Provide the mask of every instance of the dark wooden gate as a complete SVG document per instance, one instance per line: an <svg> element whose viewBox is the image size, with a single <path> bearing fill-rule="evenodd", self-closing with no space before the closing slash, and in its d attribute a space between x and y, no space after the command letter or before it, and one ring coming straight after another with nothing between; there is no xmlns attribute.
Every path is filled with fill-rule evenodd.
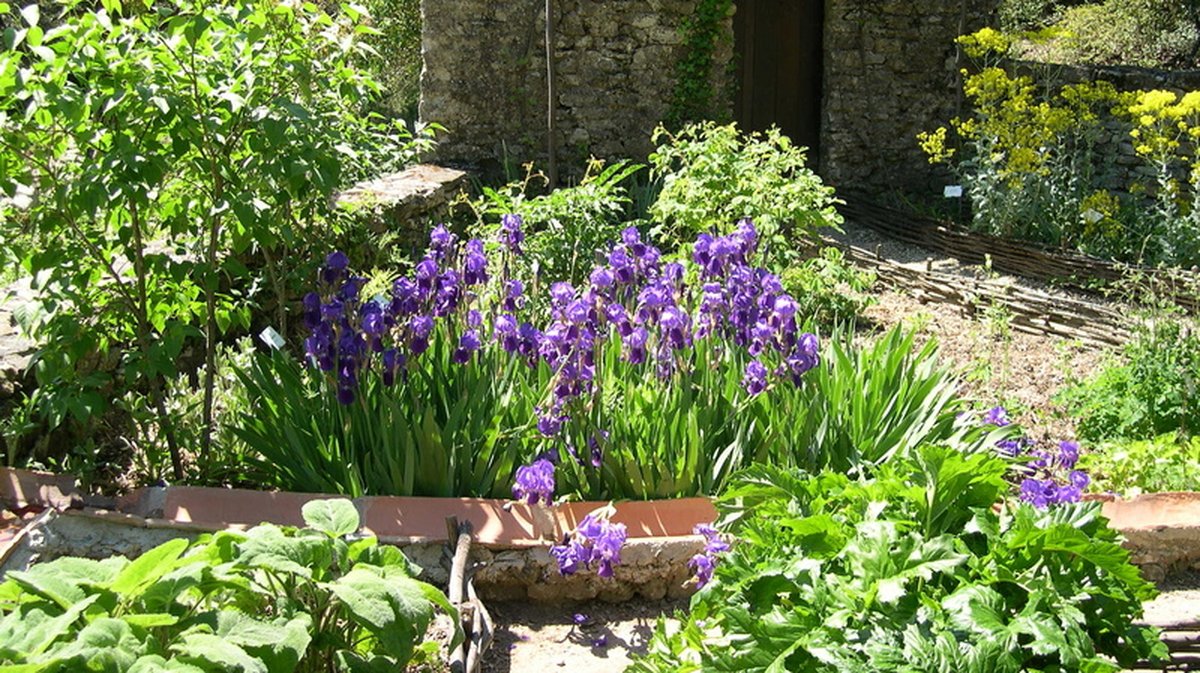
<svg viewBox="0 0 1200 673"><path fill-rule="evenodd" d="M810 148L809 165L815 166L820 133L824 0L736 0L735 33L739 89L735 102L735 118L744 130L762 130L776 124L797 144Z"/></svg>

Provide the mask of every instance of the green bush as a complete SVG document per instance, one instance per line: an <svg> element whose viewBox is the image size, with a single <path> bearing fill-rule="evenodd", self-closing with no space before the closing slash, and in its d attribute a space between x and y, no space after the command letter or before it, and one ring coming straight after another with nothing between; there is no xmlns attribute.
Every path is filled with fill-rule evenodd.
<svg viewBox="0 0 1200 673"><path fill-rule="evenodd" d="M377 376L364 376L354 404L337 404L335 388L328 380L285 353L257 357L250 368L238 372L251 404L233 422L233 434L246 444L267 483L286 490L350 495L396 495L510 497L513 471L528 458L525 443L535 417L533 408L550 375L545 371L526 373L526 364L501 352L485 353L469 368L452 362L455 340L440 327L417 366L409 368L403 387L386 388Z"/></svg>
<svg viewBox="0 0 1200 673"><path fill-rule="evenodd" d="M754 429L754 442L765 449L768 463L814 471L825 469L856 472L904 456L926 442L949 443L967 452L988 449L1009 432L998 428L981 428L959 414L967 410L964 400L957 396L958 378L937 359L937 345L932 339L918 348L914 333L897 326L868 345L856 343L848 330L841 330L826 340L820 365L806 376L805 384L783 402L767 399L743 412Z"/></svg>
<svg viewBox="0 0 1200 673"><path fill-rule="evenodd" d="M796 298L800 305L799 314L823 326L853 323L875 299L869 293L876 280L875 273L855 267L853 263L847 262L843 253L835 247L826 247L821 249L818 256L786 269L781 274L781 280L786 291Z"/></svg>
<svg viewBox="0 0 1200 673"><path fill-rule="evenodd" d="M247 446L232 432L233 420L250 410L250 398L236 373L250 367L256 349L250 337L244 337L233 344L218 346L215 360L217 373L214 382L214 429L210 452L204 456L189 452L185 456L185 482L197 485L241 485L264 482L261 475L256 475L247 456ZM129 391L116 405L129 416L130 428L124 439L132 453L132 477L137 484L150 485L170 480L170 461L160 435L152 402L144 391ZM185 447L199 447L204 429L203 408L203 392L194 382L204 374L202 370L189 374L183 374L165 381L164 405L181 445Z"/></svg>
<svg viewBox="0 0 1200 673"><path fill-rule="evenodd" d="M1185 438L1172 433L1141 441L1111 441L1102 443L1081 457L1080 467L1093 476L1093 490L1102 492L1111 491L1130 496L1145 492L1190 491L1200 490L1200 436Z"/></svg>
<svg viewBox="0 0 1200 673"><path fill-rule="evenodd" d="M302 508L308 528L298 531L265 524L243 533L225 532L203 537L192 545L181 538L154 548L132 562L120 556L100 561L67 557L9 573L0 588L0 661L8 671L103 671L111 673L234 671L266 673L302 673L401 670L411 662L436 658L439 645L424 640L436 606L454 617L455 612L438 589L412 578L412 569L398 549L378 546L374 538L347 539L360 528L356 507L346 499L310 502Z"/></svg>
<svg viewBox="0 0 1200 673"><path fill-rule="evenodd" d="M1192 3L1175 0L1106 0L1101 2L1066 8L1056 26L1063 36L1058 42L1061 52L1053 55L1055 59L1064 62L1127 65L1150 67L1177 66L1194 68L1200 41L1200 11Z"/></svg>
<svg viewBox="0 0 1200 673"><path fill-rule="evenodd" d="M584 281L612 242L619 239L621 230L627 226L621 221L631 203L625 183L643 169L642 165L621 161L606 165L602 161L592 160L578 185L555 189L547 194L537 194L538 182L545 179L543 175L533 173L530 165L525 179L496 188L483 187L481 197L471 205L477 216L476 233L486 239L494 238L500 226L500 217L511 214L520 215L526 228L525 253L514 262L522 266L517 270L523 278L538 277L575 283Z"/></svg>
<svg viewBox="0 0 1200 673"><path fill-rule="evenodd" d="M18 243L1 257L20 256L24 272L35 277L45 312L35 331L42 347L35 368L49 414L85 419L104 410L116 391L147 385L171 454L176 479L182 477L182 455L161 404L163 379L174 375L186 342L203 334L209 377L219 333L248 325L251 308L268 293L279 307L287 304L285 279L295 266L289 256L326 239L333 192L363 172L402 164L428 143L428 136L414 143L403 129L363 114L379 87L360 65L367 53L361 15L349 5L336 20L309 4L283 4L268 0L234 0L226 4L171 0L126 7L118 0L94 4L62 3L63 17L42 16L36 4L18 10L0 2L0 15L23 27L0 36L0 194L0 248ZM102 359L107 352L119 353L121 381L78 364ZM207 410L201 453L208 440L211 414ZM246 260L265 259L263 268L252 272ZM37 244L8 233L18 227Z"/></svg>
<svg viewBox="0 0 1200 673"><path fill-rule="evenodd" d="M1112 360L1090 379L1078 382L1061 392L1058 398L1077 419L1077 432L1080 438L1094 442L1112 439L1146 439L1174 432L1190 435L1200 430L1200 408L1198 390L1200 383L1200 333L1187 320L1161 316L1146 325L1124 348L1120 358Z"/></svg>
<svg viewBox="0 0 1200 673"><path fill-rule="evenodd" d="M997 15L1000 27L1004 32L1019 32L1039 29L1044 27L1056 17L1062 3L1061 0L1002 0L997 9Z"/></svg>
<svg viewBox="0 0 1200 673"><path fill-rule="evenodd" d="M948 449L924 446L909 459L895 461L866 480L853 480L840 473L807 474L757 467L740 476L718 502L725 532L735 537L732 550L718 559L714 580L697 593L677 628L661 620L645 654L628 669L632 673L751 672L873 673L947 671L966 673L1016 673L1020 671L1117 672L1139 661L1167 655L1155 629L1136 625L1144 601L1155 596L1154 586L1142 578L1094 502L1040 509L1024 504L993 508L1006 489L1007 463L987 453L968 457Z"/></svg>
<svg viewBox="0 0 1200 673"><path fill-rule="evenodd" d="M674 134L659 126L652 139L660 145L650 157L653 177L662 180L662 191L649 211L657 226L650 232L673 249L694 239L699 233L724 232L742 218L752 218L761 235L770 267L795 259L794 238L809 235L823 226L837 227L841 222L832 189L806 166L806 150L795 145L775 127L763 133L741 133L734 124L722 126L709 122L687 126Z"/></svg>

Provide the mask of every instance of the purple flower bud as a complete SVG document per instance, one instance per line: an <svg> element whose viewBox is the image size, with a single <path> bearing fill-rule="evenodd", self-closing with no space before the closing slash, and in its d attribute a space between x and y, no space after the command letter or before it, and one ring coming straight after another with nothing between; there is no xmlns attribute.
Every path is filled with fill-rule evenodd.
<svg viewBox="0 0 1200 673"><path fill-rule="evenodd" d="M352 404L355 400L355 393L353 388L350 385L342 384L338 386L337 393L337 399L339 403L345 406Z"/></svg>
<svg viewBox="0 0 1200 673"><path fill-rule="evenodd" d="M502 216L501 221L500 240L512 252L518 255L522 254L521 245L526 238L522 230L523 223L522 216L518 214L507 214Z"/></svg>

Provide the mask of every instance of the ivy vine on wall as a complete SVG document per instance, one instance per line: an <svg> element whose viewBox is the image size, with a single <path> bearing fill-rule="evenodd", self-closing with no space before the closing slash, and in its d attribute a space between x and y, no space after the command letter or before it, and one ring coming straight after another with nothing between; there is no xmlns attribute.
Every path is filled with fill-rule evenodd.
<svg viewBox="0 0 1200 673"><path fill-rule="evenodd" d="M723 28L735 0L698 0L694 12L681 23L680 30L684 40L682 56L676 65L676 83L671 105L666 118L668 126L679 126L687 122L726 116L721 105L724 91L717 91L714 75L714 62L717 49L720 44L731 39L731 35Z"/></svg>

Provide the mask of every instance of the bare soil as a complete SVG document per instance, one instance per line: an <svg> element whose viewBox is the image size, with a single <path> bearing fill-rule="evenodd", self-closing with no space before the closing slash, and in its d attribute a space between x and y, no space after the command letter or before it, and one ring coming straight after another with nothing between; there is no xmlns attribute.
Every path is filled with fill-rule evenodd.
<svg viewBox="0 0 1200 673"><path fill-rule="evenodd" d="M875 303L867 309L864 316L869 327L882 331L900 323L917 332L920 339L936 339L942 359L962 377L961 393L980 410L1002 404L1033 439L1074 439L1075 424L1053 398L1069 383L1087 378L1098 370L1110 353L1107 349L1057 337L1015 331L1003 306L967 306L918 300L904 288L878 284L874 292ZM895 264L973 278L995 277L1003 282L1079 299L1081 294L1017 276L1002 276L983 266L964 263L952 257L886 237L848 219L840 233L826 232L836 239L872 251ZM1090 302L1109 303L1100 298L1086 297Z"/></svg>

